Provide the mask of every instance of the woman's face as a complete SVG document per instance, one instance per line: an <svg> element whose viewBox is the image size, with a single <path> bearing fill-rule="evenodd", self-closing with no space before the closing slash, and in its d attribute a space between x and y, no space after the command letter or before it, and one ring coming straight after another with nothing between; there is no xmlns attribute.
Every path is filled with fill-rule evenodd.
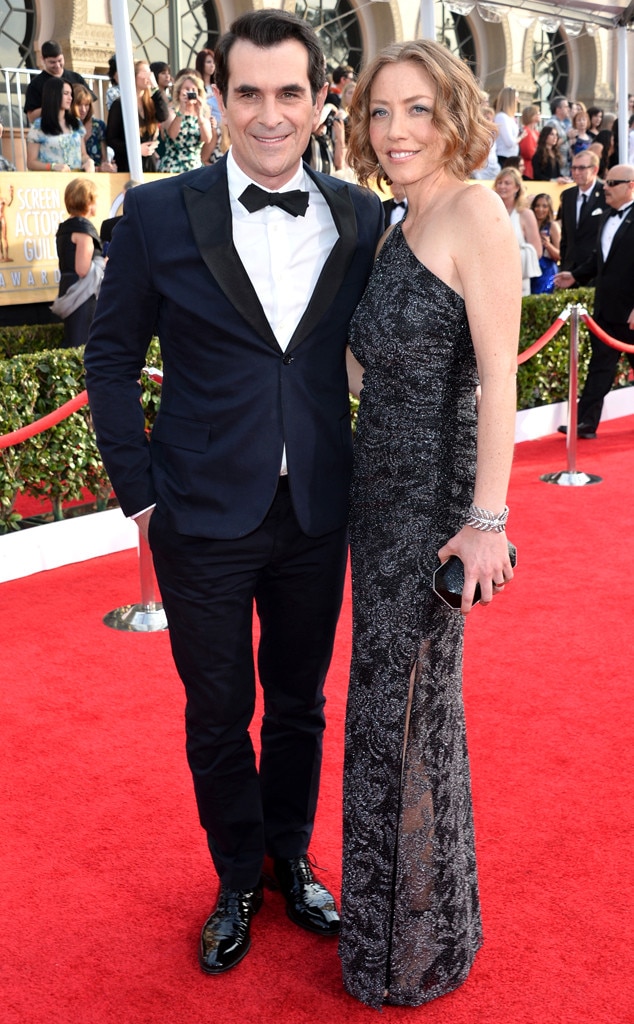
<svg viewBox="0 0 634 1024"><path fill-rule="evenodd" d="M598 129L602 123L603 117L603 112L599 111L598 113L594 114L591 119L591 125L593 129Z"/></svg>
<svg viewBox="0 0 634 1024"><path fill-rule="evenodd" d="M77 105L77 109L78 115L83 124L86 120L90 111L90 103L86 101L82 101Z"/></svg>
<svg viewBox="0 0 634 1024"><path fill-rule="evenodd" d="M436 88L430 76L412 61L403 61L396 64L384 66L375 77L370 90L369 117L370 142L380 164L390 179L398 184L406 185L419 181L437 173L442 168L445 149L445 142L432 120L436 96Z"/></svg>
<svg viewBox="0 0 634 1024"><path fill-rule="evenodd" d="M576 130L580 132L585 132L588 126L588 118L586 112L579 112L574 119L573 125Z"/></svg>
<svg viewBox="0 0 634 1024"><path fill-rule="evenodd" d="M180 106L184 106L193 101L187 95L188 92L195 92L198 97L198 91L195 83L190 79L185 79L180 89L178 100Z"/></svg>
<svg viewBox="0 0 634 1024"><path fill-rule="evenodd" d="M166 69L162 71L156 76L157 84L160 89L165 90L169 88L172 84L172 78L170 69L166 67Z"/></svg>
<svg viewBox="0 0 634 1024"><path fill-rule="evenodd" d="M205 55L204 68L204 72L206 76L211 77L215 72L215 62L214 57L210 54Z"/></svg>
<svg viewBox="0 0 634 1024"><path fill-rule="evenodd" d="M355 90L356 83L352 82L348 82L344 87L341 94L341 102L343 107L348 108L352 100L353 95Z"/></svg>
<svg viewBox="0 0 634 1024"><path fill-rule="evenodd" d="M494 188L497 193L505 203L514 202L517 197L517 187L511 175L502 175L495 183Z"/></svg>
<svg viewBox="0 0 634 1024"><path fill-rule="evenodd" d="M138 69L135 76L135 80L136 88L140 90L150 89L152 86L152 78L150 69L148 64L142 64Z"/></svg>
<svg viewBox="0 0 634 1024"><path fill-rule="evenodd" d="M544 198L539 198L535 200L532 208L538 221L542 221L550 216L550 211L548 203Z"/></svg>
<svg viewBox="0 0 634 1024"><path fill-rule="evenodd" d="M61 100L61 110L64 111L70 110L73 101L73 97L72 88L69 84L65 83L63 87L62 95Z"/></svg>
<svg viewBox="0 0 634 1024"><path fill-rule="evenodd" d="M552 146L556 144L558 138L558 134L556 129L552 129L548 135L546 139L547 144Z"/></svg>

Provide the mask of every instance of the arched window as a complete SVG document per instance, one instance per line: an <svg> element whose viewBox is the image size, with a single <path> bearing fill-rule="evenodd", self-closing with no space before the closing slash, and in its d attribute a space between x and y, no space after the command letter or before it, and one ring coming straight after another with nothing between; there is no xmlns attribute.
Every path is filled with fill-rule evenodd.
<svg viewBox="0 0 634 1024"><path fill-rule="evenodd" d="M542 109L547 109L550 101L553 97L560 95L567 96L569 77L569 65L566 44L560 31L549 32L537 21L533 38L533 50L531 64L532 76L535 82L535 102Z"/></svg>
<svg viewBox="0 0 634 1024"><path fill-rule="evenodd" d="M196 54L203 48L214 48L219 36L219 22L215 3L211 0L184 0L178 6L177 38L172 38L173 24L170 18L170 0L128 0L133 50L136 59L145 59L149 62L161 60L170 63L174 74L182 67L194 66Z"/></svg>
<svg viewBox="0 0 634 1024"><path fill-rule="evenodd" d="M35 30L35 0L0 0L0 66L5 68L12 67L37 68L33 46Z"/></svg>
<svg viewBox="0 0 634 1024"><path fill-rule="evenodd" d="M182 52L184 56L184 66L194 67L196 54L204 48L215 49L220 34L218 14L213 0L204 0L204 2L196 3L190 0L189 9L181 16L181 28Z"/></svg>
<svg viewBox="0 0 634 1024"><path fill-rule="evenodd" d="M169 5L167 0L128 0L128 8L130 20L132 48L135 60L145 59L149 62L162 60L166 62L170 62L170 49L175 52L170 45Z"/></svg>
<svg viewBox="0 0 634 1024"><path fill-rule="evenodd" d="M454 54L466 62L474 73L477 74L475 41L467 17L449 10L449 5L442 2L436 5L436 38L438 42L443 44Z"/></svg>
<svg viewBox="0 0 634 1024"><path fill-rule="evenodd" d="M326 56L329 69L348 64L358 71L361 65L363 54L359 21L352 5L346 0L296 0L295 14L309 23L317 33Z"/></svg>

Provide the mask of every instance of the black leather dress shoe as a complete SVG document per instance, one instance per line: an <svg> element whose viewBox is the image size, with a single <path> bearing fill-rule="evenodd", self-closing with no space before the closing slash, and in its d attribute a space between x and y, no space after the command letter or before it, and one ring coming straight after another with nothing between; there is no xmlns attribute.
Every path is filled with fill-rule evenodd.
<svg viewBox="0 0 634 1024"><path fill-rule="evenodd" d="M583 439L596 439L596 433L590 425L581 422L577 427L577 437ZM563 434L567 435L567 425L561 425L556 429Z"/></svg>
<svg viewBox="0 0 634 1024"><path fill-rule="evenodd" d="M274 874L287 905L287 914L294 923L312 932L327 936L336 936L340 930L340 920L332 894L316 880L307 856L302 856L295 859L274 859Z"/></svg>
<svg viewBox="0 0 634 1024"><path fill-rule="evenodd" d="M253 890L233 890L221 887L216 908L206 922L202 930L199 953L199 963L204 972L210 974L219 974L230 969L242 960L250 949L250 925L252 916L258 912L263 902L262 886L260 885Z"/></svg>

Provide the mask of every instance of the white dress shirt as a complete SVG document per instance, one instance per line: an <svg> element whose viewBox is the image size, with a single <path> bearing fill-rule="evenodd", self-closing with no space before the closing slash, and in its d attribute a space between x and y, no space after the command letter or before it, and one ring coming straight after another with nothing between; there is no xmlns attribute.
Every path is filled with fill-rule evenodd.
<svg viewBox="0 0 634 1024"><path fill-rule="evenodd" d="M614 237L623 221L624 213L633 203L626 203L619 210L622 216L610 216L605 222L601 234L601 246L604 263L607 260Z"/></svg>
<svg viewBox="0 0 634 1024"><path fill-rule="evenodd" d="M286 349L307 307L327 258L339 237L329 206L319 189L305 172L301 162L292 178L279 190L264 189L264 191L288 191L299 189L309 192L309 203L305 216L295 217L272 205L249 214L238 198L250 184L256 184L239 168L229 149L227 161L228 184L232 216L234 244L281 349ZM287 473L285 447L280 469L282 475Z"/></svg>
<svg viewBox="0 0 634 1024"><path fill-rule="evenodd" d="M238 166L229 150L227 165L228 183L232 215L234 244L281 349L285 350L307 307L326 260L339 237L328 205L322 194L305 172L301 161L293 178L278 191L300 190L309 191L309 203L305 216L294 217L277 207L270 206L250 214L238 199L249 184L256 184Z"/></svg>

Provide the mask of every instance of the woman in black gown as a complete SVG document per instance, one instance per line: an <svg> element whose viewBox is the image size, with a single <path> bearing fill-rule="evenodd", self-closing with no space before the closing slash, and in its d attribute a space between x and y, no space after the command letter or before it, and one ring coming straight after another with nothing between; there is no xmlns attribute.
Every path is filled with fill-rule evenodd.
<svg viewBox="0 0 634 1024"><path fill-rule="evenodd" d="M519 252L506 210L492 190L464 183L474 168L487 161L492 129L480 114L480 94L470 71L446 49L427 40L390 46L360 76L351 111L350 162L362 183L374 175L405 187L408 216L386 234L368 287L351 325L349 367L352 390L361 390L351 502L351 538L354 618L353 653L346 728L341 959L346 990L367 1004L417 1005L447 993L465 980L482 940L461 684L463 623L479 582L484 605L513 578L504 529L516 410L515 385L521 290ZM454 554L466 567L461 614L443 604L430 588L433 570Z"/></svg>

